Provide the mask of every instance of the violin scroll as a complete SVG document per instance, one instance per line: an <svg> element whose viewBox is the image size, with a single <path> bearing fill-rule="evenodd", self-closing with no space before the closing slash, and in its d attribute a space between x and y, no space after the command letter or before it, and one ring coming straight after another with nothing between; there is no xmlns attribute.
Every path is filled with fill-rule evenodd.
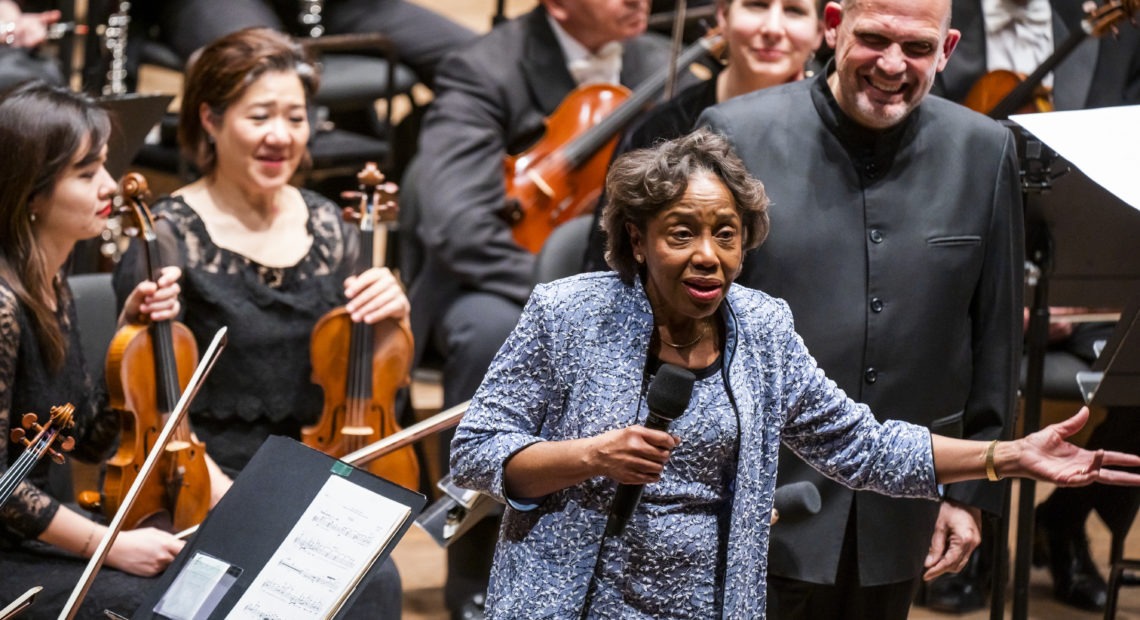
<svg viewBox="0 0 1140 620"><path fill-rule="evenodd" d="M150 192L146 178L137 172L130 172L125 175L120 183L120 196L122 203L119 209L119 214L125 222L122 227L123 233L130 237L141 236L145 239L153 234L154 218L146 205L150 199Z"/></svg>
<svg viewBox="0 0 1140 620"><path fill-rule="evenodd" d="M1118 23L1121 19L1128 18L1135 22L1135 15L1140 9L1140 0L1109 0L1098 7L1094 4L1087 10L1088 16L1084 21L1084 26L1088 33L1096 38L1110 32L1118 34Z"/></svg>
<svg viewBox="0 0 1140 620"><path fill-rule="evenodd" d="M60 434L74 425L73 415L74 411L74 405L68 403L60 406L52 407L49 421L42 426L37 423L39 417L34 413L28 413L23 416L21 423L22 428L18 427L11 431L10 437L13 442L20 443L26 448L30 449L34 447L40 454L47 453L51 455L53 461L61 465L64 461L64 457L60 451L66 452L71 451L74 447L74 438ZM36 433L33 438L27 439L28 431ZM57 444L61 451L52 450L53 443Z"/></svg>
<svg viewBox="0 0 1140 620"><path fill-rule="evenodd" d="M370 161L357 173L359 187L357 191L344 192L340 195L345 199L358 202L358 206L345 208L343 214L346 221L357 223L363 228L372 228L378 223L388 223L397 220L398 208L395 198L398 193L398 184L385 181L386 177L379 169L376 163Z"/></svg>
<svg viewBox="0 0 1140 620"><path fill-rule="evenodd" d="M131 172L126 174L120 184L121 190L124 200L131 202L136 202L140 200L149 200L150 196L150 192L146 178L142 175L136 172Z"/></svg>

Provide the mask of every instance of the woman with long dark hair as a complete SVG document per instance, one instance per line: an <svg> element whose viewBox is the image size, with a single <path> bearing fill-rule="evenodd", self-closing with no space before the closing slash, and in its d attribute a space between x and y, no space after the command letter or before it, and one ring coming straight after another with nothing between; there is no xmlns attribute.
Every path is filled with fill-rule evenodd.
<svg viewBox="0 0 1140 620"><path fill-rule="evenodd" d="M7 441L13 419L33 411L44 424L53 405L75 404L75 458L96 462L107 456L117 437L118 417L105 410L104 391L87 376L77 326L75 307L65 275L65 264L76 242L99 235L109 214L116 184L104 167L110 124L107 114L91 99L60 88L34 83L19 87L0 98L0 268L0 438L0 470L7 470L23 450ZM26 617L56 617L107 528L66 505L70 498L56 496L48 486L48 463L41 460L0 510L0 604L5 604L36 584L45 587ZM148 528L120 533L106 559L107 567L95 582L80 617L101 618L103 609L132 612L147 588L145 579L161 573L184 544L166 532ZM178 269L165 269L158 282L139 282L128 297L118 322L170 319L178 313Z"/></svg>

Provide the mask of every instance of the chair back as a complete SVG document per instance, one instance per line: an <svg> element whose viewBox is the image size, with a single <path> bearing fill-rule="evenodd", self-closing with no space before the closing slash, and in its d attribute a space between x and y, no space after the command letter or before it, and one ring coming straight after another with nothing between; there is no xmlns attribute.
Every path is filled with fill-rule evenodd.
<svg viewBox="0 0 1140 620"><path fill-rule="evenodd" d="M90 273L69 276L68 282L72 292L76 308L81 345L89 375L96 381L102 381L104 376L104 362L109 345L117 329L117 302L112 283L111 273Z"/></svg>
<svg viewBox="0 0 1140 620"><path fill-rule="evenodd" d="M592 214L588 214L569 221L554 229L548 237L537 256L535 268L535 283L544 283L577 274L581 272L589 237L590 227L593 220Z"/></svg>

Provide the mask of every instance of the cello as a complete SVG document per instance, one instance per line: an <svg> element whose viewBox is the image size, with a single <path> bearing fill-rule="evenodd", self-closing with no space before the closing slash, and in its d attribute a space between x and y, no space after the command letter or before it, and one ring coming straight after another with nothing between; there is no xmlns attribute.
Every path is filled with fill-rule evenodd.
<svg viewBox="0 0 1140 620"><path fill-rule="evenodd" d="M105 364L110 404L121 415L121 435L119 448L108 461L102 493L87 491L80 494L80 503L88 508L100 508L107 517L115 515L153 446L166 419L173 410L197 363L198 351L193 334L181 323L168 320L147 324L133 324L122 327L112 339ZM201 523L210 508L211 493L205 446L193 434L184 418L176 428L157 469L159 474L145 481L137 499L123 521L128 529L152 524L176 531ZM145 263L149 279L157 281L161 268L154 219L145 202L148 190L145 178L136 173L129 173L121 183L126 213L134 219L134 231L144 243Z"/></svg>
<svg viewBox="0 0 1140 620"><path fill-rule="evenodd" d="M631 92L623 86L593 83L580 86L570 93L548 118L546 132L538 142L522 153L504 158L507 200L501 214L512 227L512 234L517 244L533 253L537 253L553 229L571 219L593 211L601 193L606 173L620 132L661 93L671 72L666 66ZM686 66L720 46L722 38L718 32L712 32L683 51L673 66Z"/></svg>
<svg viewBox="0 0 1140 620"><path fill-rule="evenodd" d="M1053 53L1028 77L1008 70L997 70L986 73L972 86L963 103L966 107L1001 121L1014 113L1048 112L1053 110L1050 90L1041 85L1041 81L1078 47L1088 36L1099 37L1109 32L1115 32L1119 21L1133 16L1140 8L1140 0L1109 0L1091 10L1078 29L1056 47Z"/></svg>
<svg viewBox="0 0 1140 620"><path fill-rule="evenodd" d="M413 356L413 338L407 320L386 319L374 324L354 321L342 305L325 314L315 325L311 337L312 381L324 390L324 408L317 424L302 428L302 442L309 446L338 458L399 431L394 409L397 390L409 383ZM355 272L360 273L373 266L374 244L380 246L378 256L386 255L387 223L395 220L397 208L391 198L396 186L388 184L374 162L369 162L358 175L361 196L358 210L346 209L346 218L359 221L360 249ZM368 468L372 473L413 490L419 487L419 465L413 447L409 445L372 462Z"/></svg>

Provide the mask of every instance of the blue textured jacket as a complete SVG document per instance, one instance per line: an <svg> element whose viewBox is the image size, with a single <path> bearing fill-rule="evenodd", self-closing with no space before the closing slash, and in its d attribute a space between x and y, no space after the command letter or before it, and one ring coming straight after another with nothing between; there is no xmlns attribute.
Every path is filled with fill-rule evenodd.
<svg viewBox="0 0 1140 620"><path fill-rule="evenodd" d="M727 546L723 618L763 618L765 609L766 557L779 445L782 441L828 477L847 485L899 496L938 498L928 429L900 422L878 423L865 407L855 403L822 374L796 333L787 304L763 293L733 285L721 312L727 324L723 371L740 418L740 451ZM627 287L613 273L592 273L537 287L515 330L493 362L452 442L452 473L460 485L488 493L505 502L503 471L508 458L531 443L588 437L644 421L643 378L653 325L652 310L640 282ZM578 615L601 539L616 483L600 477L546 496L534 510L507 509L492 572L487 611L494 618L572 618ZM639 611L631 608L623 617L636 617Z"/></svg>

